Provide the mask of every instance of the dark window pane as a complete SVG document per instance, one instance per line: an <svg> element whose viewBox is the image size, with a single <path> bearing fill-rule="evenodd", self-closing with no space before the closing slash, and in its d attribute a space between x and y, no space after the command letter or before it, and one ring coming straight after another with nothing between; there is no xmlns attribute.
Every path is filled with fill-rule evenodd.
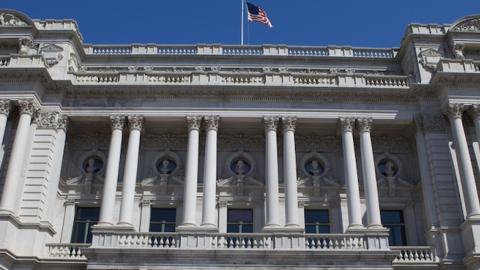
<svg viewBox="0 0 480 270"><path fill-rule="evenodd" d="M329 211L327 210L305 210L304 214L305 216L305 232L308 233L329 233L330 231L329 216Z"/></svg>
<svg viewBox="0 0 480 270"><path fill-rule="evenodd" d="M175 232L175 228L176 228L175 224L165 224L165 228L164 232Z"/></svg>
<svg viewBox="0 0 480 270"><path fill-rule="evenodd" d="M330 233L330 226L318 226L319 232L317 233Z"/></svg>
<svg viewBox="0 0 480 270"><path fill-rule="evenodd" d="M253 225L249 224L251 225L242 225L242 231L240 232L245 233L252 233L253 231Z"/></svg>
<svg viewBox="0 0 480 270"><path fill-rule="evenodd" d="M229 209L228 212L228 222L237 222L242 221L245 223L253 222L253 211L250 209Z"/></svg>
<svg viewBox="0 0 480 270"><path fill-rule="evenodd" d="M97 207L77 207L75 215L74 225L73 226L72 236L71 243L91 243L92 239L91 227L97 223L99 218L99 213L100 209Z"/></svg>
<svg viewBox="0 0 480 270"><path fill-rule="evenodd" d="M316 233L316 226L308 225L306 225L305 228L305 233Z"/></svg>
<svg viewBox="0 0 480 270"><path fill-rule="evenodd" d="M238 233L239 231L239 226L235 224L228 224L227 227L227 232L232 233Z"/></svg>
<svg viewBox="0 0 480 270"><path fill-rule="evenodd" d="M390 230L389 241L390 246L403 246L407 245L406 240L405 225L403 216L403 212L399 210L381 210L381 215L382 225Z"/></svg>
<svg viewBox="0 0 480 270"><path fill-rule="evenodd" d="M176 209L174 208L151 208L150 227L149 231L152 232L173 232L175 231L176 221Z"/></svg>

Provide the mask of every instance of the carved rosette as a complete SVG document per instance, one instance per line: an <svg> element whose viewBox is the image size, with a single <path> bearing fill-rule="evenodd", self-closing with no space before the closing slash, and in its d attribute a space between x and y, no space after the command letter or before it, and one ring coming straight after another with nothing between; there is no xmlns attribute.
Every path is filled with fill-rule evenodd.
<svg viewBox="0 0 480 270"><path fill-rule="evenodd" d="M10 100L6 99L2 99L1 101L0 99L0 114L7 115L7 117L10 111Z"/></svg>
<svg viewBox="0 0 480 270"><path fill-rule="evenodd" d="M296 124L296 117L282 117L282 132L284 133L288 131L290 131L295 132Z"/></svg>
<svg viewBox="0 0 480 270"><path fill-rule="evenodd" d="M263 122L264 120L265 132L272 131L276 131L277 129L278 124L279 120L279 117L275 117L269 116L271 117L264 117Z"/></svg>
<svg viewBox="0 0 480 270"><path fill-rule="evenodd" d="M446 110L446 112L450 119L461 119L462 117L463 111L465 106L462 104L449 104Z"/></svg>
<svg viewBox="0 0 480 270"><path fill-rule="evenodd" d="M125 120L125 116L123 115L111 115L110 118L112 131L115 130L123 130L126 121Z"/></svg>
<svg viewBox="0 0 480 270"><path fill-rule="evenodd" d="M18 100L18 103L17 101L20 110L20 114L27 114L31 116L35 113L38 109L32 99L25 99L23 100Z"/></svg>
<svg viewBox="0 0 480 270"><path fill-rule="evenodd" d="M58 125L58 118L59 112L57 111L40 111L35 116L33 120L33 121L37 126L37 128L48 129L56 129Z"/></svg>
<svg viewBox="0 0 480 270"><path fill-rule="evenodd" d="M355 119L350 117L341 117L339 120L339 121L341 128L342 132L352 132L354 127Z"/></svg>
<svg viewBox="0 0 480 270"><path fill-rule="evenodd" d="M143 127L144 121L144 120L143 116L139 115L131 115L133 116L128 116L128 123L130 131L136 130L141 131Z"/></svg>
<svg viewBox="0 0 480 270"><path fill-rule="evenodd" d="M212 130L217 131L219 126L219 116L214 115L212 116L206 116L204 117L206 128L207 131Z"/></svg>
<svg viewBox="0 0 480 270"><path fill-rule="evenodd" d="M194 130L198 130L200 129L202 117L200 116L187 116L186 119L189 131Z"/></svg>
<svg viewBox="0 0 480 270"><path fill-rule="evenodd" d="M371 118L361 118L357 119L357 120L359 131L360 132L371 132L373 121L373 119Z"/></svg>

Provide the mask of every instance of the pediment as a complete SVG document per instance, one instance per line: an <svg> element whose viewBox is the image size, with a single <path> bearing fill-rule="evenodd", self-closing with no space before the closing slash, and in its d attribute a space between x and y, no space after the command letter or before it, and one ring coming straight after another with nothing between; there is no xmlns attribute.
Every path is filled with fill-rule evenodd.
<svg viewBox="0 0 480 270"><path fill-rule="evenodd" d="M57 45L53 44L48 44L44 46L40 49L40 52L62 52L63 50L63 48Z"/></svg>
<svg viewBox="0 0 480 270"><path fill-rule="evenodd" d="M451 28L451 31L462 32L480 32L480 15L471 15L473 16L468 16L461 19L454 23Z"/></svg>

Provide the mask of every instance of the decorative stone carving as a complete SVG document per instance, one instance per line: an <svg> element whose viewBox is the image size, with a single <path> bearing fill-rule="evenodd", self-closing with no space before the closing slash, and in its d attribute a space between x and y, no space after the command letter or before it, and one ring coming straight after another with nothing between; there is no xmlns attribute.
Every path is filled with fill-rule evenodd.
<svg viewBox="0 0 480 270"><path fill-rule="evenodd" d="M226 159L225 164L225 171L230 177L226 179L219 180L218 185L223 188L227 188L232 189L235 194L244 196L246 193L245 191L250 187L259 186L263 186L263 183L252 176L255 170L255 161L253 157L248 153L242 151L238 151L238 152L231 155Z"/></svg>
<svg viewBox="0 0 480 270"><path fill-rule="evenodd" d="M59 116L58 114L57 121L57 129L67 130L65 129L67 129L68 121L68 116L60 114Z"/></svg>
<svg viewBox="0 0 480 270"><path fill-rule="evenodd" d="M27 24L27 23L14 15L9 13L0 13L0 26L4 27L5 26L26 26Z"/></svg>
<svg viewBox="0 0 480 270"><path fill-rule="evenodd" d="M218 140L218 148L224 151L236 151L240 150L249 151L263 151L265 143L265 137L262 135L253 135L237 134L233 135L223 134L224 135L219 135Z"/></svg>
<svg viewBox="0 0 480 270"><path fill-rule="evenodd" d="M132 130L137 130L141 131L143 127L144 120L143 116L139 115L130 115L132 116L128 116L128 121L129 129Z"/></svg>
<svg viewBox="0 0 480 270"><path fill-rule="evenodd" d="M186 119L189 131L192 130L198 130L200 129L201 121L202 117L200 116L187 116Z"/></svg>
<svg viewBox="0 0 480 270"><path fill-rule="evenodd" d="M152 150L166 150L166 149L179 151L186 150L187 146L187 134L184 133L180 134L164 133L158 134L154 134L147 132L143 139L143 144L147 149Z"/></svg>
<svg viewBox="0 0 480 270"><path fill-rule="evenodd" d="M357 121L360 133L361 132L371 132L372 127L373 123L373 119L371 118L358 118Z"/></svg>
<svg viewBox="0 0 480 270"><path fill-rule="evenodd" d="M376 169L376 173L379 179L377 184L381 187L385 187L388 191L388 196L392 197L396 196L398 188L404 188L413 189L414 185L403 179L400 176L402 169L402 164L400 159L396 156L387 152L379 155L375 158Z"/></svg>
<svg viewBox="0 0 480 270"><path fill-rule="evenodd" d="M32 40L28 38L23 38L19 39L19 46L20 44L19 54L24 55L32 55L37 53L37 49L35 48Z"/></svg>
<svg viewBox="0 0 480 270"><path fill-rule="evenodd" d="M20 114L27 114L32 116L38 109L36 105L33 100L29 99L25 99L23 100L18 100L17 102L20 110Z"/></svg>
<svg viewBox="0 0 480 270"><path fill-rule="evenodd" d="M101 192L104 180L103 175L106 165L106 158L103 152L96 150L91 150L85 152L79 156L77 160L77 165L80 173L81 174L75 177L69 178L66 181L67 187L70 189L74 189L84 194L97 194Z"/></svg>
<svg viewBox="0 0 480 270"><path fill-rule="evenodd" d="M444 132L445 130L445 118L440 114L426 113L422 113L419 117L422 121L423 127L425 132Z"/></svg>
<svg viewBox="0 0 480 270"><path fill-rule="evenodd" d="M80 64L78 58L75 53L70 53L70 55L68 61L68 71L71 72L75 72L79 70L80 68Z"/></svg>
<svg viewBox="0 0 480 270"><path fill-rule="evenodd" d="M33 120L37 125L37 128L50 129L56 129L58 126L58 118L59 112L57 111L42 111L37 114Z"/></svg>
<svg viewBox="0 0 480 270"><path fill-rule="evenodd" d="M10 111L11 105L11 101L7 99L0 99L0 114L3 114L8 116Z"/></svg>
<svg viewBox="0 0 480 270"><path fill-rule="evenodd" d="M279 118L280 117L267 116L269 117L264 117L265 132L266 131L276 131L277 129Z"/></svg>
<svg viewBox="0 0 480 270"><path fill-rule="evenodd" d="M82 151L94 149L108 149L110 141L110 134L102 133L78 133L67 141L67 143L71 145L72 150Z"/></svg>
<svg viewBox="0 0 480 270"><path fill-rule="evenodd" d="M340 186L334 178L329 175L330 167L328 159L323 155L314 151L303 156L300 162L300 166L302 175L299 179L298 187L309 187L306 192L316 196L320 195L322 193L322 189L330 187L338 188Z"/></svg>
<svg viewBox="0 0 480 270"><path fill-rule="evenodd" d="M123 115L112 115L111 117L110 115L111 125L112 130L123 130L123 129L125 125L125 116Z"/></svg>
<svg viewBox="0 0 480 270"><path fill-rule="evenodd" d="M63 58L63 48L57 45L53 44L47 44L40 47L39 51L45 59L46 63L50 68L60 62Z"/></svg>
<svg viewBox="0 0 480 270"><path fill-rule="evenodd" d="M401 136L376 136L372 137L373 152L379 152L402 153L414 153L412 146L412 142L407 138L400 135Z"/></svg>
<svg viewBox="0 0 480 270"><path fill-rule="evenodd" d="M352 132L354 127L355 119L350 117L342 117L338 119L340 120L339 121L342 131L347 132Z"/></svg>
<svg viewBox="0 0 480 270"><path fill-rule="evenodd" d="M462 43L456 43L453 48L453 52L456 59L461 59L461 60L465 59L464 52L463 54L464 48L464 44Z"/></svg>
<svg viewBox="0 0 480 270"><path fill-rule="evenodd" d="M456 25L452 28L452 31L465 32L480 32L480 18L478 17L473 17L463 21Z"/></svg>
<svg viewBox="0 0 480 270"><path fill-rule="evenodd" d="M441 57L441 53L437 50L430 48L426 49L423 49L418 55L419 63L426 69L430 71L432 71L435 69L437 64Z"/></svg>
<svg viewBox="0 0 480 270"><path fill-rule="evenodd" d="M447 108L446 107L446 112L449 117L449 118L456 119L458 118L461 119L463 114L464 106L463 104L449 104Z"/></svg>
<svg viewBox="0 0 480 270"><path fill-rule="evenodd" d="M296 123L296 117L282 117L282 128L283 132L290 131L295 131Z"/></svg>
<svg viewBox="0 0 480 270"><path fill-rule="evenodd" d="M218 130L219 122L219 116L205 116L204 118L206 126L207 131L209 130L213 130L217 131Z"/></svg>
<svg viewBox="0 0 480 270"><path fill-rule="evenodd" d="M295 137L295 142L297 151L304 151L309 152L313 151L320 152L335 152L341 149L341 140L333 136L323 136L309 135L305 136L297 135Z"/></svg>

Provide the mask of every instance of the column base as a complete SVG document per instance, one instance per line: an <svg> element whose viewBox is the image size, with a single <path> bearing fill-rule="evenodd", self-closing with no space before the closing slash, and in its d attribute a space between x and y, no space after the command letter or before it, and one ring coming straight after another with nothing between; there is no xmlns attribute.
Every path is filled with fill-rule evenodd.
<svg viewBox="0 0 480 270"><path fill-rule="evenodd" d="M378 230L380 231L385 230L389 231L387 229L380 224L370 224L372 225L368 225L367 228L369 230Z"/></svg>
<svg viewBox="0 0 480 270"><path fill-rule="evenodd" d="M196 224L192 224L186 223L188 224L183 224L179 226L176 227L176 231L182 231L186 232L191 231L197 231L199 227L200 226L196 226Z"/></svg>
<svg viewBox="0 0 480 270"><path fill-rule="evenodd" d="M202 224L201 226L197 227L195 227L196 230L201 231L213 232L217 232L219 231L217 226L214 224Z"/></svg>
<svg viewBox="0 0 480 270"><path fill-rule="evenodd" d="M351 226L350 224L346 231L347 232L353 232L351 233L358 232L363 232L367 229L361 224L352 224Z"/></svg>
<svg viewBox="0 0 480 270"><path fill-rule="evenodd" d="M133 224L126 222L119 222L115 227L114 225L115 230L134 231L135 231L135 228Z"/></svg>
<svg viewBox="0 0 480 270"><path fill-rule="evenodd" d="M277 231L282 228L284 228L281 225L277 224L268 224L270 225L266 225L262 228L262 232L270 232Z"/></svg>
<svg viewBox="0 0 480 270"><path fill-rule="evenodd" d="M15 216L15 213L13 211L5 209L0 209L0 215L3 215L7 216L5 215L11 216Z"/></svg>

